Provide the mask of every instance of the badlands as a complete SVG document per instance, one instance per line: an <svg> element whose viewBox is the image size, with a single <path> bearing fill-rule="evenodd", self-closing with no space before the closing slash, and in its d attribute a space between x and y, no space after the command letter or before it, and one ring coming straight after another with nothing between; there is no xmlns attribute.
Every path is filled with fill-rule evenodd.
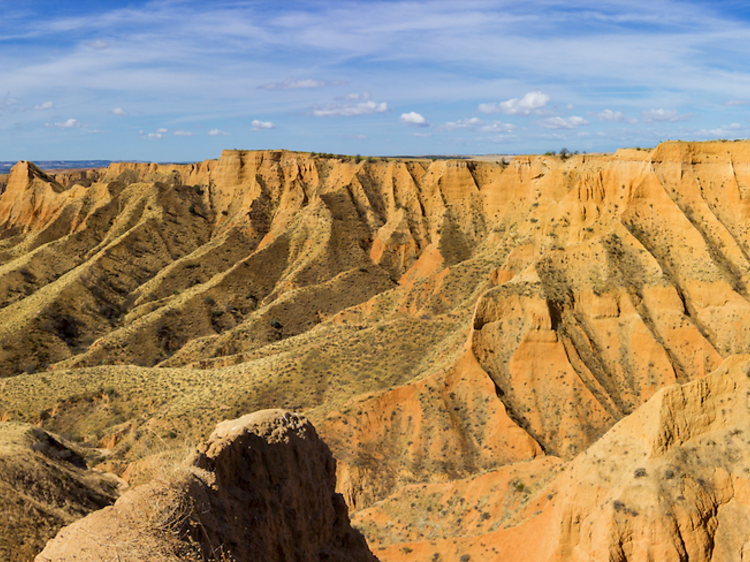
<svg viewBox="0 0 750 562"><path fill-rule="evenodd" d="M47 174L30 162L18 162L0 185L0 560L215 560L548 561L750 560L750 235L750 141L702 143L666 142L653 149L622 149L613 154L520 156L504 161L358 158L295 152L225 150L219 159L188 165L114 163L102 168Z"/></svg>

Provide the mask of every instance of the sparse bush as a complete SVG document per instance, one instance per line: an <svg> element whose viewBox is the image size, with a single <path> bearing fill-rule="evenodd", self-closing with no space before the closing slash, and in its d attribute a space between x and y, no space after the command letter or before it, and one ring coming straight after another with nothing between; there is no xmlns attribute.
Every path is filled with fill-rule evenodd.
<svg viewBox="0 0 750 562"><path fill-rule="evenodd" d="M42 323L41 327L46 331L53 332L69 346L75 346L78 342L80 335L80 326L78 321L72 316L58 309L54 309Z"/></svg>

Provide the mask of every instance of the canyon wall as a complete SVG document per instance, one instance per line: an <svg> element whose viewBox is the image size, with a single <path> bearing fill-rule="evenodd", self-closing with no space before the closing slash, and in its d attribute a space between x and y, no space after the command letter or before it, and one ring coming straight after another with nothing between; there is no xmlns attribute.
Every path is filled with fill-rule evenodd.
<svg viewBox="0 0 750 562"><path fill-rule="evenodd" d="M468 540L506 528L525 529L526 505L610 430L664 390L702 380L732 355L750 353L750 235L749 230L750 142L666 143L651 150L626 149L610 154L514 157L511 162L327 157L288 151L224 151L219 159L190 165L120 163L78 176L50 176L25 161L14 166L0 199L0 371L4 384L0 415L74 435L79 441L108 449L102 466L122 475L142 457L151 432L173 439L202 439L219 420L272 406L304 412L315 422L337 459L338 488L381 559L396 559L420 540ZM477 478L495 480L493 493L469 506L450 498L478 489ZM443 496L451 509L432 505Z"/></svg>

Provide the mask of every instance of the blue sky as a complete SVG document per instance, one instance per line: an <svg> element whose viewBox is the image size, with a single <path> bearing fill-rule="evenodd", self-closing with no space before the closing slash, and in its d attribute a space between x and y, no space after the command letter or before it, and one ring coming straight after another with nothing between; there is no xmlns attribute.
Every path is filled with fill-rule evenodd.
<svg viewBox="0 0 750 562"><path fill-rule="evenodd" d="M665 139L745 138L750 133L750 11L746 2L610 1L319 1L12 1L0 0L0 160L91 159L134 159L156 161L191 161L218 157L222 148L278 148L367 155L529 153L551 150L608 151L627 146L652 146Z"/></svg>

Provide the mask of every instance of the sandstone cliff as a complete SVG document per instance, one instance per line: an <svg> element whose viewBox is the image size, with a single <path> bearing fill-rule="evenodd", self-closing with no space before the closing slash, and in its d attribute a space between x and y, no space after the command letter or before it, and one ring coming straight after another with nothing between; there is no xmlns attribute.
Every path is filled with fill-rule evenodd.
<svg viewBox="0 0 750 562"><path fill-rule="evenodd" d="M139 561L182 560L283 561L288 560L311 561L328 560L340 562L376 561L361 534L350 526L345 502L335 491L335 462L329 450L317 436L312 424L296 414L280 410L266 410L219 424L208 440L199 446L185 467L152 483L128 492L113 506L97 512L63 529L36 558L37 562L120 560Z"/></svg>

